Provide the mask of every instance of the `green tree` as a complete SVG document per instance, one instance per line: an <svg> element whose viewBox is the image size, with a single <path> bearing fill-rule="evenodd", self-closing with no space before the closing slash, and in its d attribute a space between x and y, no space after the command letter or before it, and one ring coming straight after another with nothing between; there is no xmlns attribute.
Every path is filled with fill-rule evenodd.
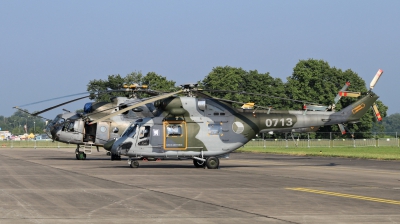
<svg viewBox="0 0 400 224"><path fill-rule="evenodd" d="M124 84L131 84L148 85L148 89L149 88L153 90L168 91L174 90L175 82L167 80L166 77L161 76L153 72L149 72L144 77L141 72L133 72L123 77L119 74L115 75L109 75L106 80L96 79L89 81L87 86L87 90L94 93L103 92L110 90L121 90ZM108 92L104 94L92 94L90 98L99 101L109 102L111 97L120 96L124 96L128 97L129 93L121 91L122 92Z"/></svg>
<svg viewBox="0 0 400 224"><path fill-rule="evenodd" d="M241 68L237 68L228 66L224 67L216 67L205 77L201 83L202 88L210 90L212 96L240 102L254 102L258 105L263 106L267 106L279 104L282 104L280 99L267 96L285 97L284 85L281 79L277 78L273 78L267 73L262 74L255 70L246 71ZM212 92L212 90L216 90L237 91L235 92ZM268 95L266 96L250 95L245 93L255 93Z"/></svg>
<svg viewBox="0 0 400 224"><path fill-rule="evenodd" d="M38 117L33 117L28 114L18 110L12 116L8 117L0 116L0 126L2 127L2 131L10 131L12 134L16 135L20 135L25 133L24 127L26 124L27 128L27 132L30 133L39 134L43 133L43 131L45 127L45 121L42 119Z"/></svg>

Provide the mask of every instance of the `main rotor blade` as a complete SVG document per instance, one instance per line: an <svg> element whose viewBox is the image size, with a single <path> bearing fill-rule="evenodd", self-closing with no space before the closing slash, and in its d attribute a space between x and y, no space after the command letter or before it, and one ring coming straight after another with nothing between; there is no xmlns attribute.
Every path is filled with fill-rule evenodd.
<svg viewBox="0 0 400 224"><path fill-rule="evenodd" d="M17 109L19 108L17 107L21 107L36 104L40 103L54 100L68 97L85 94L89 94L89 95L64 102L60 104L50 107L35 113L31 114L32 116L36 116L40 114L56 108L82 99L87 98L91 96L90 94L102 94L116 92L131 92L131 90L127 89L123 89L119 90L107 90L99 92L89 92L79 93L61 97L54 98L46 100L36 102L19 106L13 107ZM161 93L153 90L147 90L137 89L136 92L144 92L148 94L153 96L158 95L162 94Z"/></svg>
<svg viewBox="0 0 400 224"><path fill-rule="evenodd" d="M143 101L139 103L125 108L116 112L103 117L97 120L92 121L89 125L103 121L107 119L125 112L134 108L142 106L155 101L158 100L164 99L177 94L183 92L183 90L181 90L171 93L165 94L151 98L151 99Z"/></svg>
<svg viewBox="0 0 400 224"><path fill-rule="evenodd" d="M312 102L308 102L303 100L298 100L287 98L273 96L265 94L254 93L244 92L246 91L239 92L239 91L221 90L203 89L201 90L197 90L199 91L216 92L236 93L240 94L249 95L260 96L285 100L296 102L305 103L307 104L322 105L317 103Z"/></svg>
<svg viewBox="0 0 400 224"><path fill-rule="evenodd" d="M334 100L334 104L337 104L340 99L341 99L342 95L339 93L346 91L350 85L350 84L349 80L342 88L336 96Z"/></svg>
<svg viewBox="0 0 400 224"><path fill-rule="evenodd" d="M83 97L77 98L63 103L50 107L38 112L31 114L34 116L36 116L40 114L56 108L62 106L66 104L73 103L71 102L77 101L88 97L90 96L85 96Z"/></svg>
<svg viewBox="0 0 400 224"><path fill-rule="evenodd" d="M58 97L50 99L40 101L36 102L23 105L17 107L23 107L32 105L40 103L54 100L59 99L70 97L80 95L86 94L90 94L90 92L85 92L81 93L73 94L70 95Z"/></svg>
<svg viewBox="0 0 400 224"><path fill-rule="evenodd" d="M45 117L35 115L24 109L18 107L14 107L14 109L16 109L20 111L28 114L32 116L35 116L48 121L52 119L43 118Z"/></svg>

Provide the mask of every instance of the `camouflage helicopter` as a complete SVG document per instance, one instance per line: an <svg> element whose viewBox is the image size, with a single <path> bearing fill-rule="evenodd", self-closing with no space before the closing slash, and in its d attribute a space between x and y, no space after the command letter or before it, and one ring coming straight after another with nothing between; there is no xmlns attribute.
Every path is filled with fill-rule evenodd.
<svg viewBox="0 0 400 224"><path fill-rule="evenodd" d="M139 167L138 160L147 158L160 159L168 158L181 159L192 159L195 167L202 167L210 169L217 169L220 163L218 158L225 157L254 138L259 133L289 129L296 129L329 125L358 122L379 97L372 90L381 75L377 74L371 83L367 95L339 111L298 111L258 110L236 109L231 106L230 101L211 97L198 89L196 84L183 85L181 90L168 94L161 95L153 99L146 100L94 121L89 124L99 123L117 114L153 102L160 112L158 116L140 118L134 122L127 128L119 139L108 142L103 146L117 156L123 155L128 157L128 164L133 168ZM183 92L187 96L174 96Z"/></svg>
<svg viewBox="0 0 400 224"><path fill-rule="evenodd" d="M91 102L85 104L83 113L79 113L67 111L62 114L58 114L54 119L49 121L45 129L46 134L55 141L78 145L75 151L76 159L81 160L86 159L86 154L91 154L93 145L98 149L111 139L119 137L125 129L129 126L130 122L134 121L142 117L154 116L157 112L152 103L148 103L142 106L126 111L94 125L87 125L90 121L116 112L133 104L143 101L143 99L138 98L136 92L143 92L154 97L161 93L149 89L144 85L133 84L129 85L125 84L121 90L114 90L101 92L101 94L112 92L126 92L131 95L128 97L115 97L111 98L111 102ZM30 113L18 107L13 107L34 116L38 116L43 113L69 103L89 97L90 96L83 96L51 107L35 113ZM120 159L120 157L112 157L112 159ZM108 151L107 155L112 155Z"/></svg>
<svg viewBox="0 0 400 224"><path fill-rule="evenodd" d="M335 111L335 107L339 100L343 97L357 97L361 96L361 92L353 92L347 91L348 87L350 86L350 82L348 80L342 88L338 93L334 99L333 104L329 105L321 105L303 104L303 110L305 114L308 111ZM294 128L283 128L278 130L267 132L272 135L274 132L279 133L290 133L293 139L293 133L307 133L314 132L318 131L319 127L311 126L310 127ZM377 121L382 121L382 117L381 117L377 107L375 104L372 107ZM348 129L344 124L337 124L342 134L343 135L350 131ZM373 79L376 79L374 86L377 81L383 72L380 68ZM374 87L372 85L371 89Z"/></svg>

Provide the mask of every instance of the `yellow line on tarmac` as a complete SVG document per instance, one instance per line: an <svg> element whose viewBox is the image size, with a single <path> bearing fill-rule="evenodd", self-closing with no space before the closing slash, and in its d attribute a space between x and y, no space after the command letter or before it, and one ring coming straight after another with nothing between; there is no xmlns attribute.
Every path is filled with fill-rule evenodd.
<svg viewBox="0 0 400 224"><path fill-rule="evenodd" d="M305 192L313 193L318 194L327 195L340 197L357 199L362 200L377 202L384 203L400 205L400 201L392 200L377 198L361 196L357 195L345 194L333 192L317 190L310 189L304 188L285 188L288 190L300 191Z"/></svg>

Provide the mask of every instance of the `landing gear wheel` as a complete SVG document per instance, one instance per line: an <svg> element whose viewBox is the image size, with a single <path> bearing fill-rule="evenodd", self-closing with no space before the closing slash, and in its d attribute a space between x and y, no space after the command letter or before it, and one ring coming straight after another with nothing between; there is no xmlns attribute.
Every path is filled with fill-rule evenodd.
<svg viewBox="0 0 400 224"><path fill-rule="evenodd" d="M203 168L205 166L205 162L204 161L196 160L198 159L193 159L193 163L196 168Z"/></svg>
<svg viewBox="0 0 400 224"><path fill-rule="evenodd" d="M139 166L139 162L136 160L132 160L134 161L131 161L130 167L133 168L138 168Z"/></svg>
<svg viewBox="0 0 400 224"><path fill-rule="evenodd" d="M219 159L216 157L208 157L206 160L206 167L209 169L218 169L219 167Z"/></svg>
<svg viewBox="0 0 400 224"><path fill-rule="evenodd" d="M79 152L79 154L76 154L78 160L85 160L86 158L86 154L83 152Z"/></svg>
<svg viewBox="0 0 400 224"><path fill-rule="evenodd" d="M121 159L121 157L116 154L111 154L111 161L117 160L120 161Z"/></svg>
<svg viewBox="0 0 400 224"><path fill-rule="evenodd" d="M112 153L108 151L106 154L108 156L112 155L110 154Z"/></svg>
<svg viewBox="0 0 400 224"><path fill-rule="evenodd" d="M79 154L76 154L76 159L79 160Z"/></svg>

